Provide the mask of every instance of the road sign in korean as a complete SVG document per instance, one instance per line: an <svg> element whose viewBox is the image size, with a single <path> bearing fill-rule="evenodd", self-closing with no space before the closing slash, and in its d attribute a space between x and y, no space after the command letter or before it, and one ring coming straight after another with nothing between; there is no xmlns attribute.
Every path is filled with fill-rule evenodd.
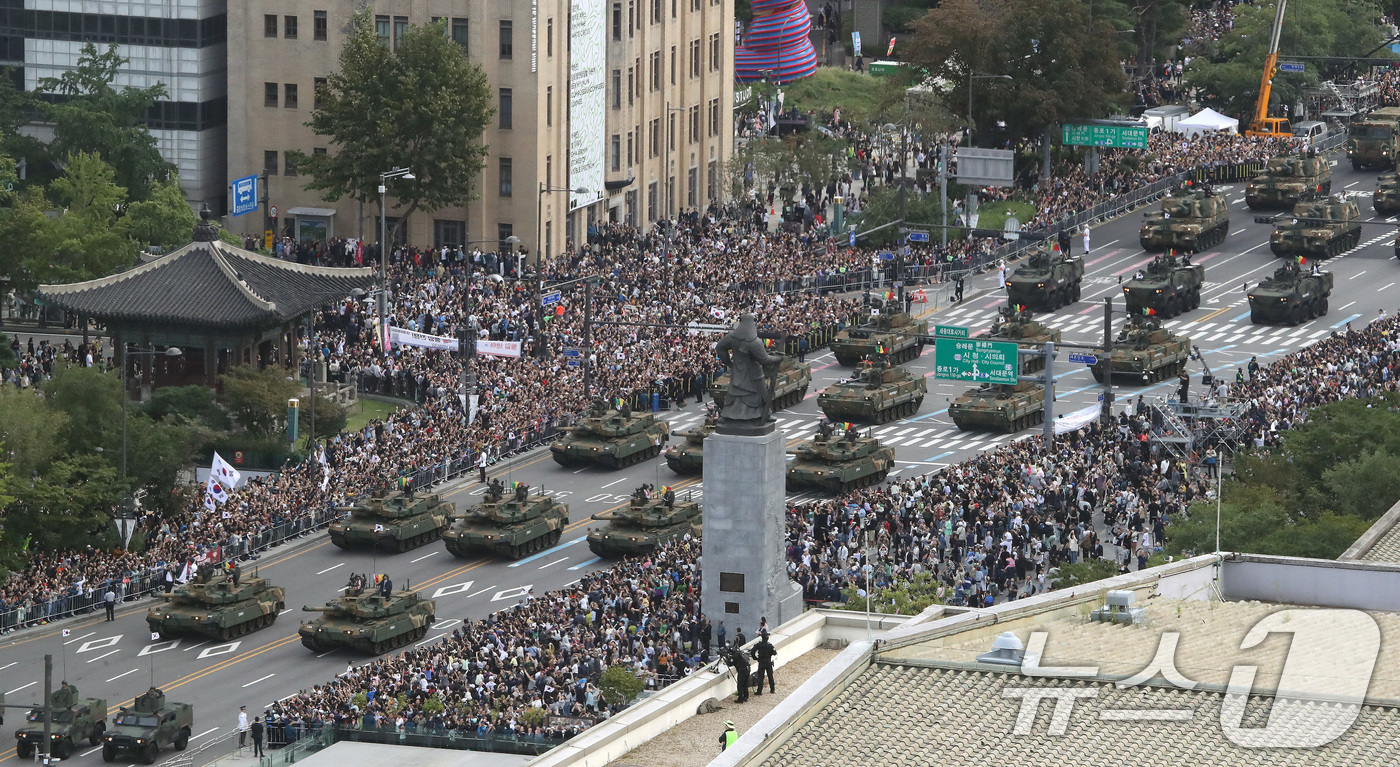
<svg viewBox="0 0 1400 767"><path fill-rule="evenodd" d="M1098 357L1093 354L1071 352L1068 355L1068 362L1076 364L1082 364L1093 365L1097 363Z"/></svg>
<svg viewBox="0 0 1400 767"><path fill-rule="evenodd" d="M256 211L259 205L257 184L258 180L258 175L250 175L231 181L232 196L233 202L231 215L236 217Z"/></svg>
<svg viewBox="0 0 1400 767"><path fill-rule="evenodd" d="M1062 129L1062 143L1069 145L1146 149L1149 129L1142 126L1097 125L1083 125L1063 124Z"/></svg>
<svg viewBox="0 0 1400 767"><path fill-rule="evenodd" d="M1019 374L1018 343L991 341L965 338L959 339L938 340L935 347L935 378L999 384L1016 384Z"/></svg>
<svg viewBox="0 0 1400 767"><path fill-rule="evenodd" d="M541 296L541 305L546 306L558 303L561 298L561 294L558 290L553 292L547 293Z"/></svg>
<svg viewBox="0 0 1400 767"><path fill-rule="evenodd" d="M935 338L940 338L965 339L970 338L969 328L957 326L943 326L939 325L935 327Z"/></svg>
<svg viewBox="0 0 1400 767"><path fill-rule="evenodd" d="M909 242L916 242L929 243L929 234L927 231L918 230L909 232L907 240Z"/></svg>

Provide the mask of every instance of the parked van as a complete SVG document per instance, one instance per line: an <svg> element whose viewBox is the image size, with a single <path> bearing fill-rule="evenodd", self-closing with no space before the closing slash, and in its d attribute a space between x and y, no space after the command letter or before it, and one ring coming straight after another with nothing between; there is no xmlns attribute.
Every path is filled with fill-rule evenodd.
<svg viewBox="0 0 1400 767"><path fill-rule="evenodd" d="M1292 127L1292 132L1295 141L1305 148L1310 148L1318 141L1325 137L1328 131L1327 123L1313 120L1294 123Z"/></svg>

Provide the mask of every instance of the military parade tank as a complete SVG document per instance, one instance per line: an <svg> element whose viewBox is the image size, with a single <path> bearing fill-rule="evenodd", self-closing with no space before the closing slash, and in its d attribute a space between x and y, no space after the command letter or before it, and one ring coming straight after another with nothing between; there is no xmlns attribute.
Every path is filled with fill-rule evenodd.
<svg viewBox="0 0 1400 767"><path fill-rule="evenodd" d="M1085 268L1082 258L1068 257L1058 253L1039 252L1031 256L1027 263L1018 268L1007 278L1007 297L1009 306L1040 309L1054 311L1079 299Z"/></svg>
<svg viewBox="0 0 1400 767"><path fill-rule="evenodd" d="M529 485L517 483L508 498L499 479L493 479L480 505L472 509L443 534L448 551L459 558L489 552L515 559L553 546L559 542L563 529L568 523L568 506L556 503L549 495L529 495Z"/></svg>
<svg viewBox="0 0 1400 767"><path fill-rule="evenodd" d="M1271 158L1262 173L1254 177L1246 184L1245 201L1250 209L1285 207L1330 194L1332 182L1332 175L1329 162L1325 157L1309 156L1292 156Z"/></svg>
<svg viewBox="0 0 1400 767"><path fill-rule="evenodd" d="M699 473L703 468L703 441L715 430L718 420L717 410L709 410L703 423L684 433L684 442L667 448L664 454L668 467L678 474L687 475Z"/></svg>
<svg viewBox="0 0 1400 767"><path fill-rule="evenodd" d="M798 362L794 357L784 356L777 367L772 406L773 411L785 409L799 403L805 398L812 379L811 365ZM718 377L709 389L709 394L716 407L722 409L727 396L730 376L726 374Z"/></svg>
<svg viewBox="0 0 1400 767"><path fill-rule="evenodd" d="M1160 322L1153 317L1131 316L1129 322L1120 332L1111 355L1100 349L1093 350L1098 361L1090 368L1096 380L1103 383L1106 374L1145 384L1174 377L1184 370L1190 355L1190 338L1177 336L1160 326Z"/></svg>
<svg viewBox="0 0 1400 767"><path fill-rule="evenodd" d="M849 327L838 332L828 345L838 363L844 366L855 366L866 360L880 360L894 365L917 358L923 351L923 338L928 333L927 321L914 319L911 315L898 309L894 302L876 298L871 300L870 321L858 327Z"/></svg>
<svg viewBox="0 0 1400 767"><path fill-rule="evenodd" d="M102 757L105 762L113 762L123 752L132 753L144 764L151 765L162 748L171 747L182 752L188 745L193 724L193 708L189 704L166 701L165 692L152 686L148 691L135 699L131 709L123 708L113 717L112 726L103 735Z"/></svg>
<svg viewBox="0 0 1400 767"><path fill-rule="evenodd" d="M424 494L415 496L409 484L404 492L390 492L385 484L381 483L364 502L341 510L348 512L348 516L330 525L327 530L331 541L341 549L372 548L397 552L404 552L438 539L449 524L456 505L441 500L438 494Z"/></svg>
<svg viewBox="0 0 1400 767"><path fill-rule="evenodd" d="M1200 302L1200 292L1204 284L1204 265L1190 264L1188 258L1179 259L1170 254L1156 258L1124 286L1126 308L1131 315L1146 315L1148 309L1154 314L1169 319L1198 307Z"/></svg>
<svg viewBox="0 0 1400 767"><path fill-rule="evenodd" d="M1334 284L1332 272L1309 272L1302 269L1295 263L1288 263L1278 268L1272 277L1259 283L1257 287L1248 293L1251 322L1255 324L1280 323L1295 325L1327 314L1330 294Z"/></svg>
<svg viewBox="0 0 1400 767"><path fill-rule="evenodd" d="M913 415L920 407L927 391L927 383L924 376L911 374L898 367L892 367L882 362L866 362L853 377L827 387L818 396L818 405L826 417L835 421L844 421L851 419L884 423L897 418Z"/></svg>
<svg viewBox="0 0 1400 767"><path fill-rule="evenodd" d="M1355 170L1374 167L1392 168L1396 167L1397 152L1400 148L1400 137L1397 133L1397 125L1400 121L1400 108L1388 107L1375 110L1348 126L1348 136L1346 144L1346 153Z"/></svg>
<svg viewBox="0 0 1400 767"><path fill-rule="evenodd" d="M683 501L677 501L674 490L668 487L659 494L650 493L646 485L634 492L628 505L618 510L594 514L591 519L610 522L606 529L590 531L587 537L588 546L593 553L601 557L613 557L650 554L663 544L684 538L687 534L697 537L702 533L700 504L688 497Z"/></svg>
<svg viewBox="0 0 1400 767"><path fill-rule="evenodd" d="M892 447L881 446L875 437L860 437L858 430L852 424L846 424L844 436L840 439L834 439L834 425L824 421L813 439L800 443L791 453L786 470L786 488L792 490L813 487L836 493L842 493L855 488L876 485L883 481L893 467L895 451Z"/></svg>
<svg viewBox="0 0 1400 767"><path fill-rule="evenodd" d="M1165 199L1160 210L1145 213L1145 221L1140 229L1140 243L1143 249L1149 252L1168 250L1196 252L1218 245L1227 237L1229 229L1229 213L1227 200L1207 187L1199 190L1188 187L1185 193Z"/></svg>
<svg viewBox="0 0 1400 767"><path fill-rule="evenodd" d="M1376 213L1389 214L1400 212L1400 174L1394 173L1387 173L1378 177L1377 186L1373 193L1373 205Z"/></svg>
<svg viewBox="0 0 1400 767"><path fill-rule="evenodd" d="M987 340L1008 342L1013 340L1023 349L1043 350L1045 342L1060 343L1062 336L1061 331L1034 320L1030 312L1023 310L1018 311L1013 307L1000 307L997 321L993 324ZM1020 371L1025 374L1031 374L1044 369L1045 362L1044 356L1038 357L1023 357L1020 361Z"/></svg>
<svg viewBox="0 0 1400 767"><path fill-rule="evenodd" d="M962 431L989 429L1011 433L1044 422L1044 385L1023 381L1015 384L982 384L961 394L949 404L948 412L955 425Z"/></svg>
<svg viewBox="0 0 1400 767"><path fill-rule="evenodd" d="M580 466L593 464L609 468L626 467L660 455L662 445L669 440L669 424L656 418L652 413L635 413L624 403L616 410L610 410L601 399L594 403L588 415L568 430L563 438L551 444L550 449L556 463L566 467Z"/></svg>
<svg viewBox="0 0 1400 767"><path fill-rule="evenodd" d="M53 690L50 695L51 718L49 727L50 755L64 761L72 756L76 744L85 741L94 747L101 742L106 726L107 705L104 699L81 698L76 687L65 684L57 690ZM29 710L26 723L20 726L15 733L16 741L16 755L22 760L30 760L38 753L43 753L44 731L44 713L42 708Z"/></svg>
<svg viewBox="0 0 1400 767"><path fill-rule="evenodd" d="M149 608L147 618L149 629L164 638L188 635L204 636L222 641L270 626L284 607L285 588L271 585L266 579L256 576L235 578L234 574L216 573L212 567L200 570L192 582L176 587L172 593L155 595L166 602Z"/></svg>
<svg viewBox="0 0 1400 767"><path fill-rule="evenodd" d="M1358 206L1352 201L1339 198L1329 198L1297 204L1291 218L1276 219L1275 228L1270 237L1270 248L1276 256L1322 259L1338 255L1358 245L1361 237L1360 216Z"/></svg>
<svg viewBox="0 0 1400 767"><path fill-rule="evenodd" d="M406 590L391 591L387 597L379 592L348 591L346 595L333 599L322 607L302 607L303 611L323 613L320 617L300 624L299 631L303 645L314 652L325 652L338 647L345 647L372 655L378 655L422 638L435 620L435 601L421 598L418 592Z"/></svg>

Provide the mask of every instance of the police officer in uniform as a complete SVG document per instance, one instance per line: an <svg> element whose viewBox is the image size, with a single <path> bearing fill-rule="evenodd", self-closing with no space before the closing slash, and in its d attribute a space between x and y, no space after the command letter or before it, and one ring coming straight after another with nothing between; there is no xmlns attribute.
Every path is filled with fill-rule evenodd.
<svg viewBox="0 0 1400 767"><path fill-rule="evenodd" d="M776 650L769 640L769 634L766 630L760 633L760 640L750 652L757 662L756 684L757 688L755 695L761 696L765 674L770 688L770 694L775 692L774 667L774 659L776 655Z"/></svg>

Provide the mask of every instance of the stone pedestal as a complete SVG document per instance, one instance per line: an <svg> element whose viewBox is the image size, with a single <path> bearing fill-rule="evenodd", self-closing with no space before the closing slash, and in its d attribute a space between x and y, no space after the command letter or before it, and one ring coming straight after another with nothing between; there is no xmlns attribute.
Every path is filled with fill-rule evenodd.
<svg viewBox="0 0 1400 767"><path fill-rule="evenodd" d="M801 588L787 576L785 553L785 441L782 432L753 436L713 433L704 442L704 520L702 572L702 608L716 628L723 620L729 640L742 628L747 638L756 639L760 618L766 617L770 630L802 614Z"/></svg>

